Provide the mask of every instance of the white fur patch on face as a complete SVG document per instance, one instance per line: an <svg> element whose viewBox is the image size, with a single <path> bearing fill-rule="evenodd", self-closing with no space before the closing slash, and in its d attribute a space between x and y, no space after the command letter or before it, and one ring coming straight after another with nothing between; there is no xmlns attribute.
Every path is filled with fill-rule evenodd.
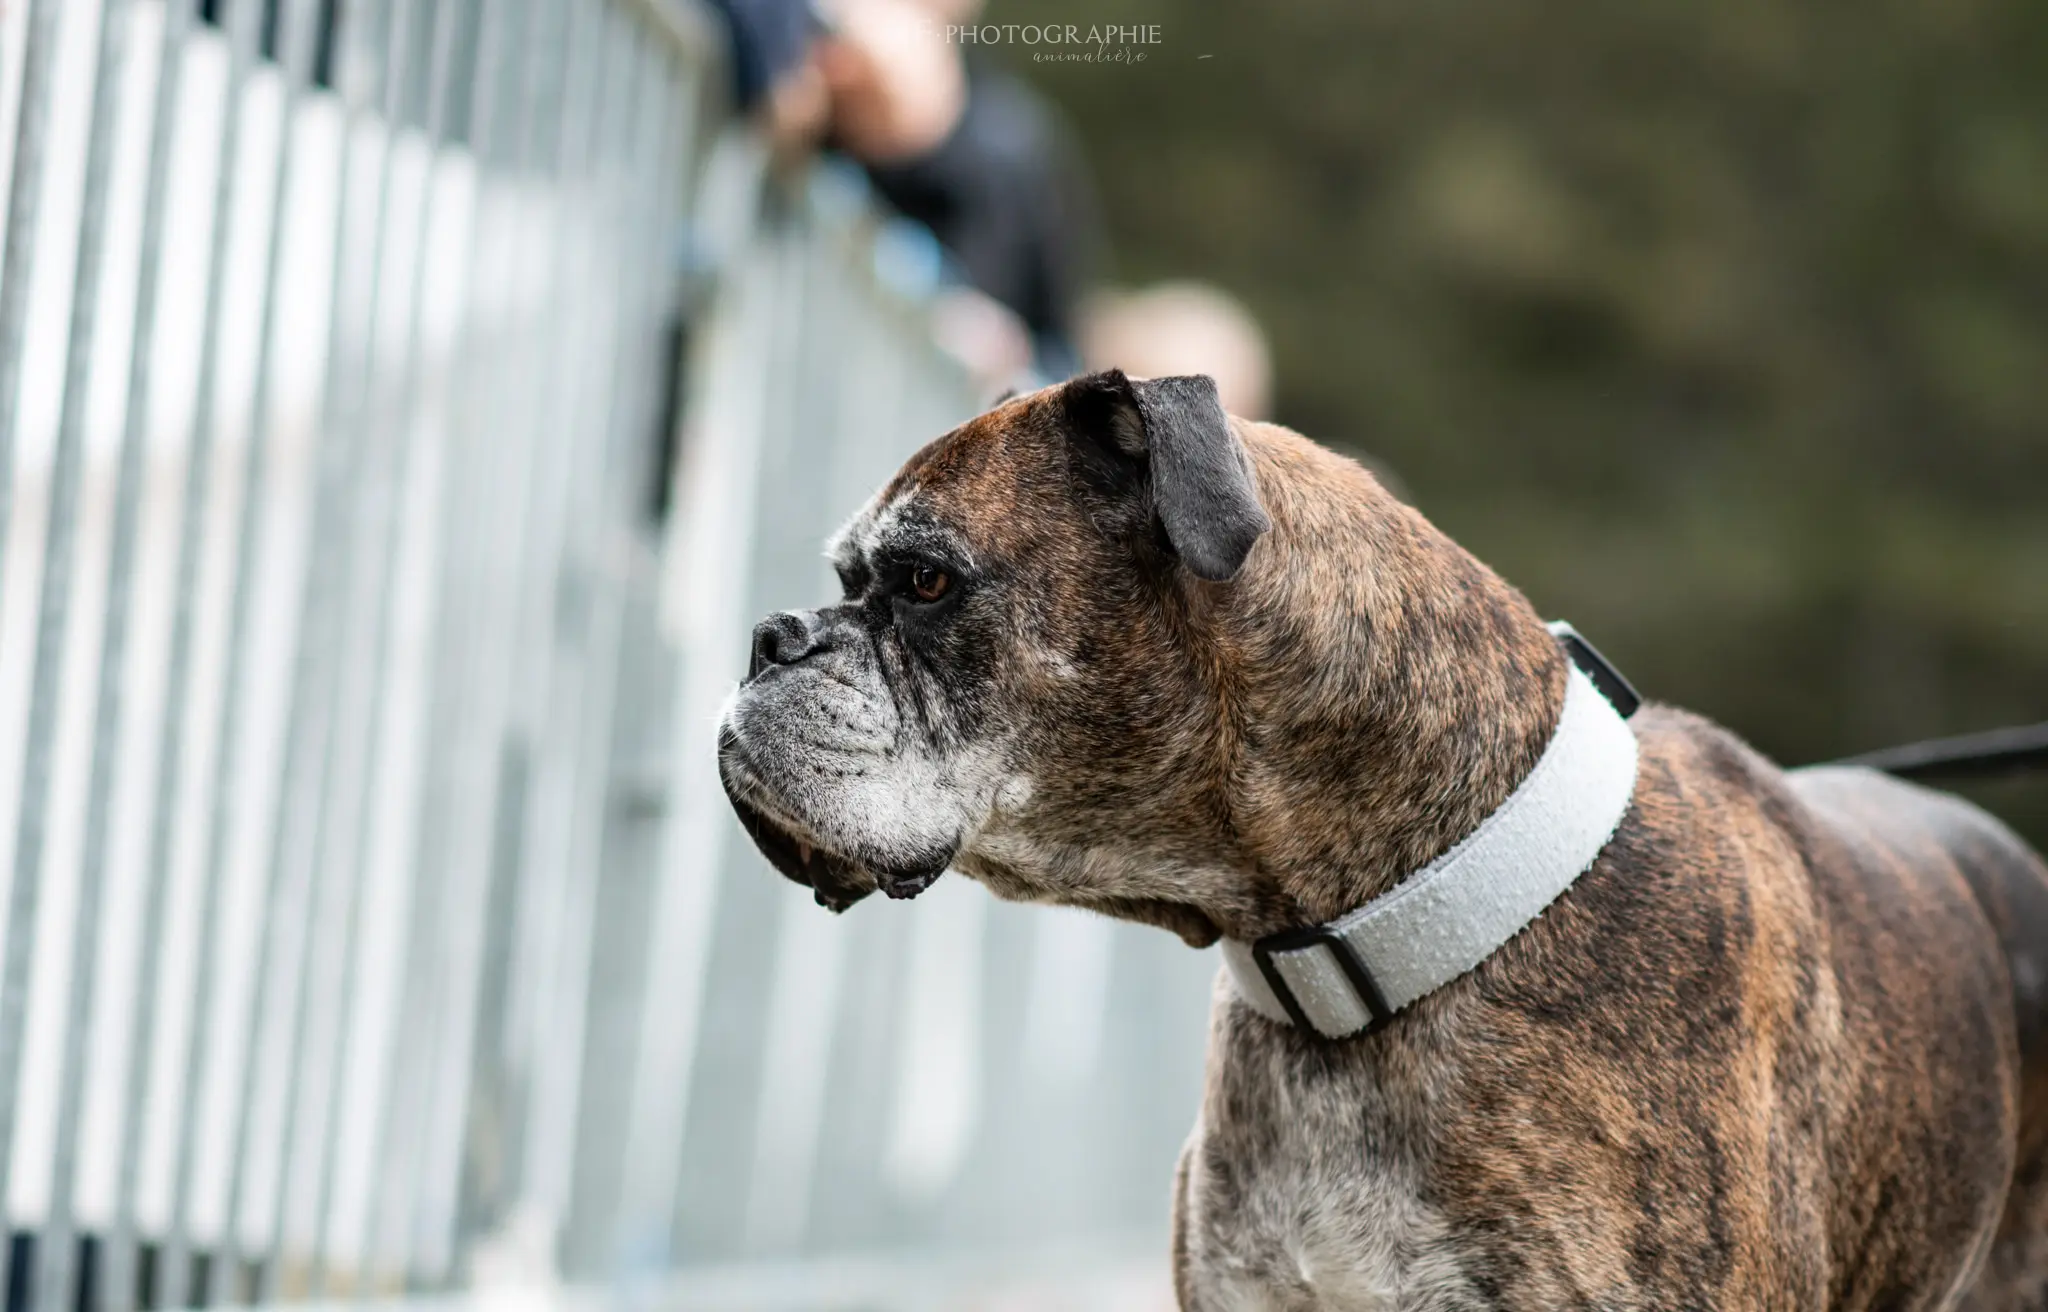
<svg viewBox="0 0 2048 1312"><path fill-rule="evenodd" d="M920 513L919 488L911 484L884 501L880 492L827 540L825 555L842 573L862 563L872 565L906 556L942 560L949 567L971 571L979 567L975 552L966 538L935 522L929 514Z"/></svg>
<svg viewBox="0 0 2048 1312"><path fill-rule="evenodd" d="M847 520L828 540L825 554L836 564L873 556L899 522L918 490L912 486L901 489L885 503L880 490Z"/></svg>
<svg viewBox="0 0 2048 1312"><path fill-rule="evenodd" d="M1023 653L1025 661L1051 678L1062 681L1072 681L1081 677L1082 672L1078 666L1062 652L1035 644L1025 648Z"/></svg>
<svg viewBox="0 0 2048 1312"><path fill-rule="evenodd" d="M1000 812L1019 813L1027 807L1035 791L1035 782L1029 775L1015 774L1006 779L996 793L995 809Z"/></svg>

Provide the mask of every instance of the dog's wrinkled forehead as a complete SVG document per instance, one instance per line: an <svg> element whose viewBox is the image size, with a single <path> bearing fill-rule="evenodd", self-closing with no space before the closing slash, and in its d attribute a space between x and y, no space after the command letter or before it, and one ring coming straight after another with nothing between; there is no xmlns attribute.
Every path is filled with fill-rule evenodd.
<svg viewBox="0 0 2048 1312"><path fill-rule="evenodd" d="M1014 461L1046 458L1042 443L1027 440L1041 421L1031 398L1011 400L936 439L910 458L898 473L829 540L826 553L843 575L886 561L913 558L942 560L972 570L995 549L994 537L1008 518L1025 509L1015 499L1022 470L1004 468Z"/></svg>
<svg viewBox="0 0 2048 1312"><path fill-rule="evenodd" d="M977 565L977 552L964 531L946 518L939 500L914 480L896 480L853 515L827 543L826 554L842 577L853 577L888 562L910 559L945 561L969 570Z"/></svg>
<svg viewBox="0 0 2048 1312"><path fill-rule="evenodd" d="M993 562L1014 561L1085 542L1122 549L1156 542L1191 575L1210 582L1232 579L1270 523L1260 502L1250 461L1207 376L1133 380L1112 369L1009 400L938 439L914 456L835 543L847 566L892 551L905 554L959 552Z"/></svg>

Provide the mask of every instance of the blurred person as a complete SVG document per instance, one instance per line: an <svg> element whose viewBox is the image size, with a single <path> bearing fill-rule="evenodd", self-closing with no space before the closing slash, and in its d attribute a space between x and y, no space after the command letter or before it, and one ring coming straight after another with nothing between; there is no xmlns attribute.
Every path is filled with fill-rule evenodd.
<svg viewBox="0 0 2048 1312"><path fill-rule="evenodd" d="M921 159L942 146L962 122L968 105L968 71L959 47L944 39L931 8L920 0L820 0L816 8L821 29L813 60L830 97L830 142L873 169Z"/></svg>
<svg viewBox="0 0 2048 1312"><path fill-rule="evenodd" d="M930 228L964 281L1000 304L1020 321L1042 374L1064 376L1079 364L1073 343L1080 297L1099 246L1091 185L1057 115L1034 90L946 39L946 27L972 17L980 8L973 0L833 0L822 12L826 34L816 43L815 62L831 102L826 140L860 162L879 194L898 211Z"/></svg>
<svg viewBox="0 0 2048 1312"><path fill-rule="evenodd" d="M1027 326L1013 311L979 290L961 283L943 287L934 297L930 315L933 338L938 345L972 374L980 400L985 404L1005 392L1031 390L1046 381L1042 364Z"/></svg>
<svg viewBox="0 0 2048 1312"><path fill-rule="evenodd" d="M1272 354L1265 332L1249 309L1222 289L1192 280L1176 280L1133 291L1103 291L1092 294L1083 304L1078 335L1082 368L1093 372L1119 367L1132 376L1151 378L1205 373L1214 377L1223 409L1241 418L1264 421L1272 419ZM1379 460L1353 449L1351 454L1370 469L1388 491L1402 501L1412 500L1401 480Z"/></svg>
<svg viewBox="0 0 2048 1312"><path fill-rule="evenodd" d="M1271 355L1265 334L1253 315L1235 298L1213 286L1192 281L1174 281L1135 291L1102 291L1089 296L1082 311L1079 341L1082 366L1091 372L1117 367L1137 377L1206 373L1215 378L1223 409L1242 418L1264 421L1270 417Z"/></svg>
<svg viewBox="0 0 2048 1312"><path fill-rule="evenodd" d="M1080 292L1099 245L1091 186L1053 111L1023 82L966 56L944 31L979 11L974 0L713 0L727 25L736 102L761 118L774 144L786 150L826 144L856 160L883 201L932 232L943 252L949 282L934 304L933 333L989 393L1067 375L1079 365L1073 341Z"/></svg>
<svg viewBox="0 0 2048 1312"><path fill-rule="evenodd" d="M732 103L740 113L760 116L776 143L786 146L804 145L820 136L827 126L830 105L823 81L812 59L812 47L821 25L810 0L707 0L724 22Z"/></svg>

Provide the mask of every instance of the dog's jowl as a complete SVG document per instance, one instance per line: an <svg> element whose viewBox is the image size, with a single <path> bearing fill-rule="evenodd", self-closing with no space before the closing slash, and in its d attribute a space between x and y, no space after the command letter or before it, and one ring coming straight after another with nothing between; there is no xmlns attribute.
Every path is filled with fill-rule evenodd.
<svg viewBox="0 0 2048 1312"><path fill-rule="evenodd" d="M1284 429L1225 417L1206 378L1132 380L1112 371L1012 400L928 445L832 541L842 603L766 619L720 732L720 773L746 828L776 868L837 910L875 891L910 898L950 870L1006 898L1075 905L1169 929L1198 947L1223 940L1204 1106L1173 1183L1175 1285L1187 1309L2012 1309L2048 1307L2048 873L2008 830L1964 802L1855 769L1783 772L1707 720L1654 703L1622 721L1522 596L1347 461Z"/></svg>

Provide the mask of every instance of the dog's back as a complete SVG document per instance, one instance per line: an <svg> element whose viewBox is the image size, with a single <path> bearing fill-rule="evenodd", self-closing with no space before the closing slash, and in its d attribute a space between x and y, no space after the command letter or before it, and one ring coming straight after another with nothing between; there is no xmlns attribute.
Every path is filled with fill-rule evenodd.
<svg viewBox="0 0 2048 1312"><path fill-rule="evenodd" d="M1987 1309L2038 1308L2048 1296L2048 866L2005 826L1969 802L1864 769L1830 767L1793 771L1788 777L1793 793L1852 851L1854 868L1879 891L1900 877L1922 884L1955 878L1967 885L2002 951L2009 976L2018 1062L2018 1127L2013 1182L1986 1265L1963 1307ZM1881 925L1882 896L1846 889L1817 870L1817 893L1836 903L1830 921ZM1945 963L1897 961L1896 967L1909 980L1937 981ZM1921 1153L1922 1145L1898 1145L1908 1153ZM1921 1169L1938 1170L1939 1153Z"/></svg>

